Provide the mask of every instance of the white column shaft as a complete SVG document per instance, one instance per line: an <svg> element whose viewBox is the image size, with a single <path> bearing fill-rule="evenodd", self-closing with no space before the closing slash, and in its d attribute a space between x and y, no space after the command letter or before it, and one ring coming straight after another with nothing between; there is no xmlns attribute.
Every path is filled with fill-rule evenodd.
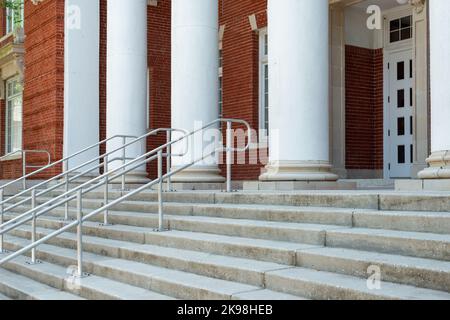
<svg viewBox="0 0 450 320"><path fill-rule="evenodd" d="M218 101L218 50L219 46L218 33L218 0L198 0L194 1L178 0L172 0L172 127L191 131L219 118ZM218 174L217 162L216 158L209 158L174 178L175 180L192 182L201 181L219 181L223 180ZM207 153L214 149L214 145L209 138L207 133L203 139L201 135L196 136L190 142L189 152L184 158L175 157L172 162L175 167L185 165L202 156L203 151ZM183 148L183 144L174 147L174 152L179 153Z"/></svg>
<svg viewBox="0 0 450 320"><path fill-rule="evenodd" d="M450 28L450 1L446 0L430 0L430 55L431 97L431 135L432 151L450 150L450 127L449 123L450 119Z"/></svg>
<svg viewBox="0 0 450 320"><path fill-rule="evenodd" d="M65 158L99 141L99 0L66 0L65 5L65 50L64 117L64 136L63 151ZM69 170L99 155L99 149L95 148L69 161Z"/></svg>
<svg viewBox="0 0 450 320"><path fill-rule="evenodd" d="M427 160L430 167L419 173L419 177L425 179L450 179L450 127L449 123L450 115L450 59L450 1L446 0L429 0L430 36L430 79L431 101L431 146L432 154Z"/></svg>
<svg viewBox="0 0 450 320"><path fill-rule="evenodd" d="M117 135L125 135L140 136L146 133L147 127L146 119L147 95L147 0L107 0L107 7L107 134L108 138ZM146 141L141 142L127 149L127 157L133 158L143 154L146 149ZM107 150L112 150L122 145L122 141L118 138L108 143ZM144 167L139 171L145 171ZM116 156L121 156L119 152ZM120 164L116 163L112 166Z"/></svg>
<svg viewBox="0 0 450 320"><path fill-rule="evenodd" d="M329 7L328 0L269 0L268 5L269 67L269 89L270 109L269 113L270 149L268 173L262 176L262 180L336 180L335 176L326 172L330 169L329 160Z"/></svg>

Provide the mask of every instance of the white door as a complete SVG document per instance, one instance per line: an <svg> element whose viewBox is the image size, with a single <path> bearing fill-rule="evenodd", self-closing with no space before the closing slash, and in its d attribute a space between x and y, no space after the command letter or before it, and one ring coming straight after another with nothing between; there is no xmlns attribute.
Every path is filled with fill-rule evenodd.
<svg viewBox="0 0 450 320"><path fill-rule="evenodd" d="M388 141L389 149L388 166L390 178L411 178L411 172L414 152L413 125L414 121L413 116L413 86L414 82L413 79L414 75L412 55L412 51L408 50L390 54L388 61L388 72L389 74L387 78L389 91L387 115L388 119Z"/></svg>

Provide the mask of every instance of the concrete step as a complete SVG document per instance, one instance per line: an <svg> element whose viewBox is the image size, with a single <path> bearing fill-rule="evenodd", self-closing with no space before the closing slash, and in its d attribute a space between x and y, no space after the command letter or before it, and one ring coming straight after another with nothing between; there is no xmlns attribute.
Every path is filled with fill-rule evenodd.
<svg viewBox="0 0 450 320"><path fill-rule="evenodd" d="M359 228L352 229L328 230L326 236L326 246L352 249L400 255L430 259L450 261L450 235L411 232L387 230L382 230Z"/></svg>
<svg viewBox="0 0 450 320"><path fill-rule="evenodd" d="M264 275L266 272L286 268L286 265L227 256L173 248L142 244L136 244L123 241L105 239L96 237L84 236L83 238L84 248L87 252L117 258L150 264L161 267L189 272L204 276L243 283L256 286L264 287ZM76 249L76 235L72 233L65 233L50 241L51 244L73 249ZM5 242L9 250L17 250L13 243L19 238L7 235ZM38 229L40 238L48 234L53 230L45 229ZM30 229L22 231L21 235L28 239L30 235Z"/></svg>
<svg viewBox="0 0 450 320"><path fill-rule="evenodd" d="M287 242L235 237L203 233L179 231L156 232L152 229L139 227L121 225L103 226L93 222L86 222L83 226L84 235L89 236L102 238L108 240L117 240L129 242L136 244L147 244L165 247L195 251L241 258L277 263L287 265L295 265L296 257L296 251L304 249L316 248L320 246ZM40 237L50 231L44 230L42 228L56 229L52 219L44 218L38 221L39 228L37 229ZM23 226L12 231L8 234L20 237L29 237L29 226ZM59 222L62 226L64 222Z"/></svg>
<svg viewBox="0 0 450 320"><path fill-rule="evenodd" d="M132 244L128 242L84 236L85 250L95 253L123 259L146 263L212 277L260 286L264 286L265 272L286 268L285 265L231 257L187 250L150 245ZM382 271L382 280L438 290L448 291L450 287L450 262L416 258L337 248L316 248L296 251L296 265L317 270L339 273L365 278L369 266L378 266ZM55 238L51 243L76 249L76 235L68 233ZM39 229L39 236L45 236L52 231L47 229ZM29 229L22 232L22 236L29 238L30 234Z"/></svg>
<svg viewBox="0 0 450 320"><path fill-rule="evenodd" d="M266 192L262 191L254 192L241 192L231 193L204 191L189 191L164 193L164 202L218 204L249 204L291 206L346 208L359 209L369 209L395 211L419 211L442 212L450 212L450 198L448 192L413 192L381 191L307 191L285 192ZM131 200L136 200L154 202L158 201L156 192L150 191L146 191L132 197ZM103 199L103 193L99 191L94 191L85 195L84 198L89 199ZM116 198L125 193L116 191L110 191L110 199ZM58 191L45 195L49 198L62 192Z"/></svg>
<svg viewBox="0 0 450 320"><path fill-rule="evenodd" d="M301 267L350 275L362 278L367 278L369 267L374 266L378 267L381 272L381 280L385 281L450 292L450 262L393 255L348 249L336 248L319 248L317 249L308 249L297 252L297 265Z"/></svg>
<svg viewBox="0 0 450 320"><path fill-rule="evenodd" d="M167 300L172 298L137 287L103 277L92 275L79 279L71 276L74 267L74 263L64 266L53 264L46 261L33 265L28 264L30 258L24 257L19 257L4 265L3 267L13 273L18 274L59 290L69 292L91 300ZM76 258L76 252L72 252L72 256ZM22 246L26 244L26 241L22 241ZM58 252L59 248L54 248L55 252Z"/></svg>
<svg viewBox="0 0 450 320"><path fill-rule="evenodd" d="M181 271L164 268L128 260L106 257L84 252L84 268L89 273L102 275L110 279L148 290L156 291L162 294L169 295L181 299L206 300L226 300L239 298L239 295L244 293L249 294L263 290L263 288L240 283L212 278ZM48 265L47 261L67 267L76 263L76 250L48 245L39 246L38 257L44 261L43 265ZM14 246L18 249L26 245L26 239L10 238L8 241L10 246ZM277 292L271 292L274 298L277 298ZM90 281L91 276L81 280L84 281ZM97 288L103 287L103 284L97 284ZM286 296L286 294L281 294L280 300Z"/></svg>
<svg viewBox="0 0 450 320"><path fill-rule="evenodd" d="M271 222L255 220L231 219L209 217L193 216L178 216L166 215L165 218L166 227L172 230L198 232L259 239L294 242L306 244L321 245L325 245L325 235L328 230L343 229L341 226L277 222ZM111 212L109 222L113 224L123 224L153 228L158 227L158 215L129 212ZM95 221L102 222L102 215L100 213ZM56 227L61 226L61 221L55 220ZM86 215L90 211L85 211Z"/></svg>
<svg viewBox="0 0 450 320"><path fill-rule="evenodd" d="M355 210L353 214L353 227L359 228L382 229L386 229L400 231L418 232L444 234L450 234L450 213L446 212L402 211L389 211L367 210Z"/></svg>
<svg viewBox="0 0 450 320"><path fill-rule="evenodd" d="M360 228L348 228L336 226L297 224L225 219L204 217L186 217L168 216L166 222L173 230L182 231L204 235L210 233L223 236L244 238L243 243L248 243L251 239L264 240L289 243L288 249L297 246L292 242L297 242L302 245L312 245L344 248L401 255L414 257L450 261L450 235L389 230ZM145 225L145 228L133 226L117 225L103 227L93 222L85 225L85 230L91 235L142 243L148 238L158 243L160 235L156 235L150 228L156 227L157 219L155 215L145 215L133 213L128 213L120 215L122 222L133 223L133 216L137 225ZM43 227L52 228L61 228L65 222L48 217L39 219L38 224ZM285 263L292 260L284 255L281 260L271 261ZM191 235L187 235L192 239Z"/></svg>
<svg viewBox="0 0 450 320"><path fill-rule="evenodd" d="M412 300L450 300L450 294L444 292L385 282L380 282L381 288L378 290L368 286L367 280L358 278L351 276L302 268L291 268L270 272L266 274L266 281L267 285L278 290L289 294L300 295L313 299L352 300L379 299L388 299L397 300L401 299Z"/></svg>
<svg viewBox="0 0 450 320"><path fill-rule="evenodd" d="M261 294L276 297L279 291L292 295L314 299L446 299L450 299L450 294L444 292L385 282L381 282L381 290L372 290L368 288L366 280L357 277L302 268L288 267L275 270L268 270L264 272L264 278L265 286L271 291L263 293L261 289L245 290L252 287L242 285L238 288L227 285L221 285L218 293L216 288L218 284L216 279L210 279L206 280L190 273L176 271L122 259L107 258L85 252L85 266L88 271L99 274L107 274L110 278L142 286L150 284L153 291L156 281L159 291L173 290L182 296L177 297L186 299L186 295L191 298L198 299L205 298L205 291L212 290L216 291L213 295L220 299L239 298L236 293L231 293L235 290L243 290L246 294L253 293L253 297L245 297L248 299L259 298ZM38 254L47 260L65 265L74 264L74 250L60 248L50 245L44 245L39 248ZM199 283L202 288L201 297L192 291L194 286L198 289ZM174 282L185 287L181 288L173 288ZM163 285L169 281L172 285ZM22 240L15 239L17 244ZM8 243L13 240L8 239Z"/></svg>
<svg viewBox="0 0 450 320"><path fill-rule="evenodd" d="M221 218L236 219L259 220L263 221L284 222L319 224L330 224L346 226L351 226L354 209L328 208L301 207L287 206L267 206L242 204L244 205L188 203L168 202L164 204L164 212L171 215L194 216L203 216ZM158 212L158 203L146 201L126 201L114 207L112 211L131 212L154 213ZM100 199L85 199L83 202L85 208L94 209L100 208L104 201ZM22 206L17 210L13 210L23 212L30 208ZM75 209L75 202L71 202L71 208ZM46 201L42 200L42 203Z"/></svg>
<svg viewBox="0 0 450 320"><path fill-rule="evenodd" d="M164 208L164 212L171 215L192 216L202 216L214 218L253 220L265 221L332 225L365 228L434 233L450 234L450 214L444 212L396 211L390 211L382 210L317 207L305 207L265 205L233 204L211 204L166 202ZM138 201L126 201L114 207L113 211L119 212L150 213L155 213L159 210L156 202ZM87 212L103 206L103 199L84 199L83 205ZM12 211L19 212L25 212L30 206L20 206ZM53 211L62 215L64 209L58 208ZM39 202L45 202L51 198L43 198ZM74 210L75 202L71 202L71 210Z"/></svg>
<svg viewBox="0 0 450 320"><path fill-rule="evenodd" d="M81 300L82 298L76 295L65 292L54 288L18 274L0 268L0 300L6 300L10 299L19 300Z"/></svg>

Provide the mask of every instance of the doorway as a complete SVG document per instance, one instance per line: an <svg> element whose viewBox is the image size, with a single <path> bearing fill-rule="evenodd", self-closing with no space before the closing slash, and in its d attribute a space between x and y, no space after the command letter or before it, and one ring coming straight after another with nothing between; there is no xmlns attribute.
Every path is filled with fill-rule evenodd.
<svg viewBox="0 0 450 320"><path fill-rule="evenodd" d="M406 50L387 52L387 69L385 78L387 82L387 101L385 111L386 121L387 145L387 171L390 179L411 178L414 159L414 77L412 49L406 49Z"/></svg>

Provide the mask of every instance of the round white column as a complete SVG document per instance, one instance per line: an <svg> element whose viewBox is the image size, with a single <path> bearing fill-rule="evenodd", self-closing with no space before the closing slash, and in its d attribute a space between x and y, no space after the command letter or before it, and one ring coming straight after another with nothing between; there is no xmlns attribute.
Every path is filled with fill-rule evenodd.
<svg viewBox="0 0 450 320"><path fill-rule="evenodd" d="M140 136L146 133L147 127L146 119L147 97L147 0L107 0L107 137L118 135ZM126 153L127 158L134 158L143 154L146 150L146 140L127 148ZM127 177L127 182L132 183L145 181L146 170L143 166ZM107 144L107 151L114 150L122 145L121 139L115 139ZM118 167L122 162L116 161L110 167ZM123 154L119 152L110 158L119 157Z"/></svg>
<svg viewBox="0 0 450 320"><path fill-rule="evenodd" d="M64 76L64 142L63 147L64 157L68 157L89 146L96 144L99 140L99 29L99 14L100 6L98 0L65 0L65 35L64 39L65 47L64 53L65 57ZM99 156L99 148L96 147L71 159L68 164L68 169L72 169ZM81 172L94 167L94 164L78 170ZM93 170L91 174L98 174L98 170Z"/></svg>
<svg viewBox="0 0 450 320"><path fill-rule="evenodd" d="M450 1L446 0L429 0L430 50L430 79L431 101L431 146L432 154L427 160L430 167L419 173L419 178L426 179L450 179L450 89L449 85L450 81L450 22L449 18L450 14Z"/></svg>
<svg viewBox="0 0 450 320"><path fill-rule="evenodd" d="M172 0L172 128L188 130L189 132L199 128L219 118L218 97L218 54L219 50L218 27L218 0L198 0L194 1L178 0ZM223 182L224 178L220 174L216 158L209 158L176 175L173 180L177 182ZM214 149L214 135L218 133L218 126L201 134L197 134L190 141L189 152L183 157L173 157L173 168L182 166L202 157L202 152L209 153ZM184 144L178 144L173 148L174 153L182 153Z"/></svg>
<svg viewBox="0 0 450 320"><path fill-rule="evenodd" d="M259 179L267 181L336 181L338 177L330 172L331 166L329 160L329 0L268 0L269 70L269 128L270 132L269 161L266 172Z"/></svg>

